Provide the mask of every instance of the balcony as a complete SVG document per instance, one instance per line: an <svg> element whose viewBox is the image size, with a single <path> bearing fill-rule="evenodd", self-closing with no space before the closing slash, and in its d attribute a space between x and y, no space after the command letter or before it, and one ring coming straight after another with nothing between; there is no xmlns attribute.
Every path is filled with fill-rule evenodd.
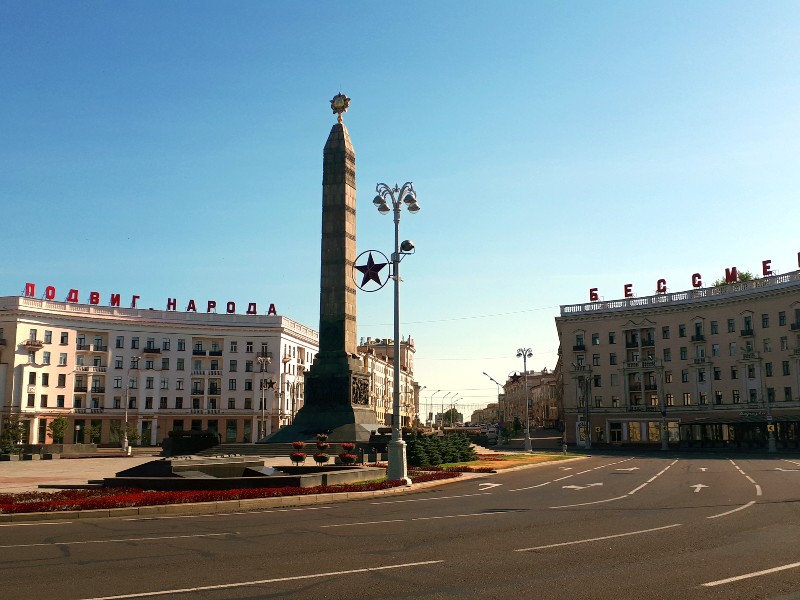
<svg viewBox="0 0 800 600"><path fill-rule="evenodd" d="M632 391L641 391L643 385L639 382L631 382L629 385L629 390Z"/></svg>
<svg viewBox="0 0 800 600"><path fill-rule="evenodd" d="M647 391L657 391L657 385L655 384L647 384L644 386L644 390Z"/></svg>
<svg viewBox="0 0 800 600"><path fill-rule="evenodd" d="M692 336L691 339L692 342L705 342L705 336L701 334L697 334Z"/></svg>
<svg viewBox="0 0 800 600"><path fill-rule="evenodd" d="M100 407L94 408L75 408L74 411L77 414L99 414L104 412L104 408Z"/></svg>
<svg viewBox="0 0 800 600"><path fill-rule="evenodd" d="M80 372L84 373L89 372L105 373L107 370L107 366L99 366L91 365L87 366L83 365L79 365L75 367L75 372Z"/></svg>
<svg viewBox="0 0 800 600"><path fill-rule="evenodd" d="M191 374L194 375L202 376L206 374L206 371L204 370L193 370L192 369Z"/></svg>
<svg viewBox="0 0 800 600"><path fill-rule="evenodd" d="M754 331L751 327L747 329L742 329L740 332L741 337L753 337L754 335Z"/></svg>
<svg viewBox="0 0 800 600"><path fill-rule="evenodd" d="M639 346L639 341L637 340L627 340L625 346L628 349L638 348Z"/></svg>
<svg viewBox="0 0 800 600"><path fill-rule="evenodd" d="M97 386L91 388L91 393L105 393L105 387Z"/></svg>
<svg viewBox="0 0 800 600"><path fill-rule="evenodd" d="M108 346L104 344L93 344L92 348L94 352L107 352L108 350Z"/></svg>
<svg viewBox="0 0 800 600"><path fill-rule="evenodd" d="M746 361L750 361L759 360L760 358L760 353L755 351L751 351L747 352L743 352L741 355L742 360Z"/></svg>
<svg viewBox="0 0 800 600"><path fill-rule="evenodd" d="M75 392L79 392L86 393L87 391L87 386L75 386L73 390Z"/></svg>
<svg viewBox="0 0 800 600"><path fill-rule="evenodd" d="M2 338L0 338L0 346L6 346L7 344L7 343L6 339Z"/></svg>
<svg viewBox="0 0 800 600"><path fill-rule="evenodd" d="M220 370L208 370L206 373L207 375L212 376L218 376L218 377L222 375L222 371Z"/></svg>
<svg viewBox="0 0 800 600"><path fill-rule="evenodd" d="M642 344L641 342L642 347L654 347L655 343L653 338L648 338L650 339L646 339L642 340Z"/></svg>
<svg viewBox="0 0 800 600"><path fill-rule="evenodd" d="M208 356L221 357L223 354L222 350L212 350L208 352Z"/></svg>
<svg viewBox="0 0 800 600"><path fill-rule="evenodd" d="M77 343L75 347L76 351L90 351L91 349L91 345L89 344L81 343Z"/></svg>
<svg viewBox="0 0 800 600"><path fill-rule="evenodd" d="M791 355L794 356L800 356L800 347L795 347L795 348L791 350Z"/></svg>
<svg viewBox="0 0 800 600"><path fill-rule="evenodd" d="M191 352L193 356L205 356L207 355L207 351L200 349L195 349Z"/></svg>
<svg viewBox="0 0 800 600"><path fill-rule="evenodd" d="M797 322L790 324L790 329L793 331L800 331L800 322Z"/></svg>
<svg viewBox="0 0 800 600"><path fill-rule="evenodd" d="M32 351L40 350L43 346L43 342L40 340L33 339L29 339L22 342L22 344L27 350Z"/></svg>
<svg viewBox="0 0 800 600"><path fill-rule="evenodd" d="M695 357L693 360L693 364L698 365L700 365L705 364L709 362L707 357Z"/></svg>
<svg viewBox="0 0 800 600"><path fill-rule="evenodd" d="M578 352L585 352L586 348L585 344L577 344L572 346L573 351Z"/></svg>
<svg viewBox="0 0 800 600"><path fill-rule="evenodd" d="M209 395L220 395L221 391L221 387L210 386L208 392Z"/></svg>
<svg viewBox="0 0 800 600"><path fill-rule="evenodd" d="M151 346L152 347L146 347L141 351L145 354L158 354L162 353L160 348L156 348Z"/></svg>
<svg viewBox="0 0 800 600"><path fill-rule="evenodd" d="M192 388L191 393L193 395L203 395L204 393L204 388L203 388L195 387L197 388Z"/></svg>

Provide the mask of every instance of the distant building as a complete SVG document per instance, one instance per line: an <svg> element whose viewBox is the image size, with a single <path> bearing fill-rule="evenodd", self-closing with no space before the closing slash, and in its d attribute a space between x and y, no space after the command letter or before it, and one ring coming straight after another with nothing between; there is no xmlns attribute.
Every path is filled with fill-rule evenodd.
<svg viewBox="0 0 800 600"><path fill-rule="evenodd" d="M657 444L665 434L672 443L690 446L757 448L766 447L770 434L775 436L778 448L797 447L800 440L800 271L727 285L644 297L562 306L556 323L560 344L557 372L561 386L557 392L565 410L567 439L583 444L586 435L591 435L591 442Z"/></svg>
<svg viewBox="0 0 800 600"><path fill-rule="evenodd" d="M391 417L393 410L394 376L394 363L395 347L393 339L377 339L367 338L362 340L357 350L363 361L363 367L370 377L370 406L376 412L379 422L391 427ZM400 340L400 410L402 427L409 427L418 422L420 409L420 386L414 379L414 362L415 348L413 339Z"/></svg>
<svg viewBox="0 0 800 600"><path fill-rule="evenodd" d="M525 373L518 373L510 376L503 387L505 391L500 408L506 424L511 426L517 418L523 428L526 424L526 395L528 399L527 405L530 411L529 419L531 428L550 428L558 426L559 418L556 390L556 379L553 373L545 369L541 371L527 371L527 378Z"/></svg>
<svg viewBox="0 0 800 600"><path fill-rule="evenodd" d="M126 417L143 445L158 445L171 430L210 430L218 433L223 442L250 442L289 423L304 401L303 376L317 354L318 332L283 316L246 315L131 309L50 301L26 297L1 297L0 302L0 428L13 416L23 421L26 443L50 443L48 423L61 415L69 420L65 443L95 441L110 445L119 444Z"/></svg>
<svg viewBox="0 0 800 600"><path fill-rule="evenodd" d="M489 403L486 408L476 410L472 413L470 421L471 425L492 424L500 422L500 407L499 403Z"/></svg>

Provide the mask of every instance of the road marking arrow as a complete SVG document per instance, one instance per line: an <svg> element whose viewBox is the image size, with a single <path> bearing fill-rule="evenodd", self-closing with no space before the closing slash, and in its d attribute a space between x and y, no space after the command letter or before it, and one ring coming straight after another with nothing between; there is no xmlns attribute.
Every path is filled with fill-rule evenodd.
<svg viewBox="0 0 800 600"><path fill-rule="evenodd" d="M636 467L633 467L629 468L618 468L615 470L620 471L626 471L630 472L631 471L637 470L640 468Z"/></svg>
<svg viewBox="0 0 800 600"><path fill-rule="evenodd" d="M479 486L481 490L481 491L502 485L503 484L491 483L480 483Z"/></svg>
<svg viewBox="0 0 800 600"><path fill-rule="evenodd" d="M694 492L697 493L699 493L702 488L710 487L703 484L696 484L691 486L690 487L694 488Z"/></svg>
<svg viewBox="0 0 800 600"><path fill-rule="evenodd" d="M699 468L699 470L703 472L707 471L707 468L702 467L704 468Z"/></svg>
<svg viewBox="0 0 800 600"><path fill-rule="evenodd" d="M580 490L595 486L601 486L603 485L602 481L597 483L591 483L584 486L574 485L575 484L571 485L562 486L563 489L569 489Z"/></svg>

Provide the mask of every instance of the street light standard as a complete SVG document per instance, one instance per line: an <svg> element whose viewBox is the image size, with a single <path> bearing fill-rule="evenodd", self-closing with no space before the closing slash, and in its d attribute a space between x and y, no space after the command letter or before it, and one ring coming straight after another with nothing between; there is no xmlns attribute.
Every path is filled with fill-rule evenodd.
<svg viewBox="0 0 800 600"><path fill-rule="evenodd" d="M257 356L257 361L260 366L261 378L261 421L259 429L259 440L267 436L266 430L267 430L265 418L265 383L263 374L266 370L266 368L271 362L271 358L267 356Z"/></svg>
<svg viewBox="0 0 800 600"><path fill-rule="evenodd" d="M436 394L443 390L435 390L429 398L428 409L428 413L426 417L426 423L430 419L429 423L432 429L435 422L433 418L433 410L435 410L435 405L434 400Z"/></svg>
<svg viewBox="0 0 800 600"><path fill-rule="evenodd" d="M124 420L124 424L122 444L122 450L126 455L129 451L128 428L128 413L130 401L130 371L135 363L135 369L138 369L138 364L141 359L141 356L133 356L126 372L126 390L125 399Z"/></svg>
<svg viewBox="0 0 800 600"><path fill-rule="evenodd" d="M388 445L388 480L402 480L410 486L411 481L407 474L406 453L406 445L401 436L400 421L400 317L399 309L400 299L400 282L399 265L404 256L414 252L414 244L409 240L399 242L399 228L401 209L404 204L412 215L420 210L412 182L405 182L402 187L390 187L383 182L376 185L377 196L372 201L382 215L394 211L394 251L391 256L392 270L391 276L394 281L394 374L392 428L392 438Z"/></svg>
<svg viewBox="0 0 800 600"><path fill-rule="evenodd" d="M498 420L503 424L503 416L501 412L502 410L500 403L500 389L503 389L505 395L505 387L487 373L483 371L483 374L489 378L493 382L497 385L498 413Z"/></svg>
<svg viewBox="0 0 800 600"><path fill-rule="evenodd" d="M524 387L525 391L526 424L525 429L524 450L530 452L532 449L530 434L530 408L529 403L527 359L532 357L532 352L531 348L518 348L516 357L523 359L523 365L525 381Z"/></svg>

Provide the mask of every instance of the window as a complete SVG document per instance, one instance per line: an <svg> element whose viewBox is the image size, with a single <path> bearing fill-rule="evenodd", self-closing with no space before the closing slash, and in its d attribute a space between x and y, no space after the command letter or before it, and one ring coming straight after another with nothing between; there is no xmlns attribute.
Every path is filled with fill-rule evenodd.
<svg viewBox="0 0 800 600"><path fill-rule="evenodd" d="M131 340L131 349L138 349L139 347L139 338L137 337L133 337Z"/></svg>
<svg viewBox="0 0 800 600"><path fill-rule="evenodd" d="M718 344L712 344L712 351L711 353L712 357L719 357L720 355L720 345Z"/></svg>
<svg viewBox="0 0 800 600"><path fill-rule="evenodd" d="M253 372L253 361L248 359L245 363L245 372Z"/></svg>
<svg viewBox="0 0 800 600"><path fill-rule="evenodd" d="M730 373L731 377L730 378L735 381L738 377L738 368L735 366L731 366L730 369Z"/></svg>
<svg viewBox="0 0 800 600"><path fill-rule="evenodd" d="M706 374L705 369L699 369L697 372L698 378L698 382L703 383L701 382L705 382L706 378Z"/></svg>
<svg viewBox="0 0 800 600"><path fill-rule="evenodd" d="M618 374L616 373L611 373L610 376L610 384L611 386L615 386L619 385L618 378Z"/></svg>
<svg viewBox="0 0 800 600"><path fill-rule="evenodd" d="M209 410L217 410L217 400L212 398L208 400L208 406Z"/></svg>
<svg viewBox="0 0 800 600"><path fill-rule="evenodd" d="M773 364L772 362L769 362L765 363L765 373L766 377L772 377L773 375Z"/></svg>
<svg viewBox="0 0 800 600"><path fill-rule="evenodd" d="M717 367L713 367L713 378L716 382L717 381L721 380L721 368Z"/></svg>
<svg viewBox="0 0 800 600"><path fill-rule="evenodd" d="M595 346L600 344L600 337L599 333L593 333L591 337L591 341L592 345L596 345Z"/></svg>
<svg viewBox="0 0 800 600"><path fill-rule="evenodd" d="M176 390L183 390L184 388L184 379L180 378L176 380Z"/></svg>
<svg viewBox="0 0 800 600"><path fill-rule="evenodd" d="M662 339L670 339L670 327L668 326L663 326L662 329Z"/></svg>
<svg viewBox="0 0 800 600"><path fill-rule="evenodd" d="M116 356L115 359L114 364L114 368L117 369L122 369L123 367L123 358L120 356Z"/></svg>
<svg viewBox="0 0 800 600"><path fill-rule="evenodd" d="M40 407L45 408L48 406L48 397L45 393L40 396Z"/></svg>
<svg viewBox="0 0 800 600"><path fill-rule="evenodd" d="M67 364L67 354L65 353L60 353L59 356L59 366L66 366Z"/></svg>
<svg viewBox="0 0 800 600"><path fill-rule="evenodd" d="M116 389L121 389L122 385L122 378L120 377L115 377L113 381L113 387Z"/></svg>
<svg viewBox="0 0 800 600"><path fill-rule="evenodd" d="M767 402L770 403L774 403L775 401L775 389L770 387L771 388L767 388Z"/></svg>
<svg viewBox="0 0 800 600"><path fill-rule="evenodd" d="M685 324L681 324L680 326L679 324L679 337L686 337L686 326Z"/></svg>
<svg viewBox="0 0 800 600"><path fill-rule="evenodd" d="M131 409L135 409L136 407L136 402L137 402L135 397L130 397L128 400L128 408Z"/></svg>
<svg viewBox="0 0 800 600"><path fill-rule="evenodd" d="M160 401L159 406L160 409L166 409L168 408L167 403L167 397L160 397Z"/></svg>
<svg viewBox="0 0 800 600"><path fill-rule="evenodd" d="M781 311L778 313L779 325L780 326L785 326L786 324L786 315L785 311Z"/></svg>
<svg viewBox="0 0 800 600"><path fill-rule="evenodd" d="M233 353L234 353L238 351L238 345L237 341L231 341L230 344L230 352Z"/></svg>
<svg viewBox="0 0 800 600"><path fill-rule="evenodd" d="M63 345L67 345L69 342L69 336L68 332L62 332L60 335L60 344Z"/></svg>
<svg viewBox="0 0 800 600"><path fill-rule="evenodd" d="M700 392L699 395L699 404L702 405L706 405L707 403L707 393L705 392Z"/></svg>
<svg viewBox="0 0 800 600"><path fill-rule="evenodd" d="M251 341L247 341L246 344L246 352L248 353L252 353L253 351L253 342ZM262 343L262 352L263 350L264 345Z"/></svg>
<svg viewBox="0 0 800 600"><path fill-rule="evenodd" d="M608 337L608 343L611 344L615 344L616 342L616 333L614 332L609 332Z"/></svg>
<svg viewBox="0 0 800 600"><path fill-rule="evenodd" d="M753 364L747 366L747 375L748 379L755 379L755 368Z"/></svg>
<svg viewBox="0 0 800 600"><path fill-rule="evenodd" d="M769 315L767 314L762 314L761 317L761 322L762 328L768 328L769 326Z"/></svg>
<svg viewBox="0 0 800 600"><path fill-rule="evenodd" d="M176 397L175 402L175 408L178 409L183 409L183 397Z"/></svg>
<svg viewBox="0 0 800 600"><path fill-rule="evenodd" d="M663 359L666 363L671 361L671 349L669 348L664 348L663 353Z"/></svg>
<svg viewBox="0 0 800 600"><path fill-rule="evenodd" d="M735 342L730 342L729 345L729 356L736 356L737 352L737 343Z"/></svg>
<svg viewBox="0 0 800 600"><path fill-rule="evenodd" d="M735 320L733 319L728 319L727 322L727 329L728 333L734 333L735 331Z"/></svg>
<svg viewBox="0 0 800 600"><path fill-rule="evenodd" d="M42 364L45 365L49 365L51 362L51 354L48 350L43 352Z"/></svg>
<svg viewBox="0 0 800 600"><path fill-rule="evenodd" d="M252 391L253 387L253 381L250 379L246 379L244 382L244 390L247 391Z"/></svg>
<svg viewBox="0 0 800 600"><path fill-rule="evenodd" d="M681 373L681 379L682 383L688 383L689 379L689 374L688 370L684 369Z"/></svg>
<svg viewBox="0 0 800 600"><path fill-rule="evenodd" d="M134 389L138 388L138 382L137 378L133 377L131 377L128 382L128 386L130 389Z"/></svg>
<svg viewBox="0 0 800 600"><path fill-rule="evenodd" d="M42 373L41 378L41 384L44 388L49 386L49 374L47 373Z"/></svg>
<svg viewBox="0 0 800 600"><path fill-rule="evenodd" d="M36 383L37 376L36 372L30 372L29 375L28 380L28 384L31 385L35 385Z"/></svg>
<svg viewBox="0 0 800 600"><path fill-rule="evenodd" d="M672 371L665 371L664 374L664 379L665 383L672 383L673 381L673 375Z"/></svg>
<svg viewBox="0 0 800 600"><path fill-rule="evenodd" d="M583 334L576 334L575 345L578 346L584 346L585 344L584 338Z"/></svg>
<svg viewBox="0 0 800 600"><path fill-rule="evenodd" d="M721 405L723 402L723 392L717 389L714 393L714 401L716 405Z"/></svg>
<svg viewBox="0 0 800 600"><path fill-rule="evenodd" d="M169 358L162 358L161 361L161 370L169 370Z"/></svg>
<svg viewBox="0 0 800 600"><path fill-rule="evenodd" d="M229 398L228 401L228 409L234 409L236 408L235 403L235 399L231 398Z"/></svg>
<svg viewBox="0 0 800 600"><path fill-rule="evenodd" d="M593 378L593 386L597 388L602 387L602 380L601 375L594 375Z"/></svg>
<svg viewBox="0 0 800 600"><path fill-rule="evenodd" d="M244 409L247 410L252 410L252 399L250 398L245 398L244 403Z"/></svg>
<svg viewBox="0 0 800 600"><path fill-rule="evenodd" d="M782 336L780 339L780 348L783 352L784 351L789 349L787 336Z"/></svg>
<svg viewBox="0 0 800 600"><path fill-rule="evenodd" d="M236 379L229 379L228 386L229 391L233 391L237 389L236 386Z"/></svg>
<svg viewBox="0 0 800 600"><path fill-rule="evenodd" d="M750 389L749 392L749 403L753 403L757 402L757 390L755 389Z"/></svg>
<svg viewBox="0 0 800 600"><path fill-rule="evenodd" d="M771 352L771 341L768 337L763 340L763 348L764 352Z"/></svg>
<svg viewBox="0 0 800 600"><path fill-rule="evenodd" d="M177 358L176 361L176 370L182 371L185 370L185 359L181 358Z"/></svg>
<svg viewBox="0 0 800 600"><path fill-rule="evenodd" d="M170 350L170 347L171 343L170 338L162 338L162 350Z"/></svg>
<svg viewBox="0 0 800 600"><path fill-rule="evenodd" d="M689 392L684 392L683 395L683 402L684 406L688 406L692 405L692 400L691 393Z"/></svg>
<svg viewBox="0 0 800 600"><path fill-rule="evenodd" d="M666 394L665 395L665 402L666 406L674 406L674 396L672 393L668 393Z"/></svg>
<svg viewBox="0 0 800 600"><path fill-rule="evenodd" d="M145 409L152 409L153 407L153 397L146 397L145 404Z"/></svg>
<svg viewBox="0 0 800 600"><path fill-rule="evenodd" d="M52 343L52 331L48 330L45 330L44 335L44 343L48 344Z"/></svg>
<svg viewBox="0 0 800 600"><path fill-rule="evenodd" d="M236 372L238 367L238 365L237 360L230 360L229 367L229 371L232 372Z"/></svg>
<svg viewBox="0 0 800 600"><path fill-rule="evenodd" d="M680 360L687 360L688 358L688 352L687 347L680 347Z"/></svg>
<svg viewBox="0 0 800 600"><path fill-rule="evenodd" d="M602 395L598 395L594 397L594 405L597 409L602 407Z"/></svg>
<svg viewBox="0 0 800 600"><path fill-rule="evenodd" d="M66 374L59 374L57 377L57 386L60 387L65 387L66 385Z"/></svg>
<svg viewBox="0 0 800 600"><path fill-rule="evenodd" d="M598 354L593 354L592 362L593 366L600 366L600 355Z"/></svg>
<svg viewBox="0 0 800 600"><path fill-rule="evenodd" d="M785 377L786 376L790 375L790 370L789 361L782 361L782 373Z"/></svg>
<svg viewBox="0 0 800 600"><path fill-rule="evenodd" d="M124 348L124 336L117 336L116 338L115 347L118 348Z"/></svg>
<svg viewBox="0 0 800 600"><path fill-rule="evenodd" d="M178 351L185 351L186 348L185 339L179 338L177 341L177 347Z"/></svg>
<svg viewBox="0 0 800 600"><path fill-rule="evenodd" d="M719 333L719 326L718 321L711 321L710 324L710 334L715 335Z"/></svg>
<svg viewBox="0 0 800 600"><path fill-rule="evenodd" d="M147 338L145 348L149 350L151 350L155 349L155 339L153 338Z"/></svg>
<svg viewBox="0 0 800 600"><path fill-rule="evenodd" d="M740 403L740 394L739 390L732 390L732 401L735 405Z"/></svg>
<svg viewBox="0 0 800 600"><path fill-rule="evenodd" d="M167 377L162 377L160 383L160 389L165 390L165 389L169 389L169 381Z"/></svg>
<svg viewBox="0 0 800 600"><path fill-rule="evenodd" d="M617 357L615 353L610 353L609 358L609 364L612 365L617 365Z"/></svg>
<svg viewBox="0 0 800 600"><path fill-rule="evenodd" d="M789 387L784 387L784 401L789 402L792 400L792 393L790 385Z"/></svg>

